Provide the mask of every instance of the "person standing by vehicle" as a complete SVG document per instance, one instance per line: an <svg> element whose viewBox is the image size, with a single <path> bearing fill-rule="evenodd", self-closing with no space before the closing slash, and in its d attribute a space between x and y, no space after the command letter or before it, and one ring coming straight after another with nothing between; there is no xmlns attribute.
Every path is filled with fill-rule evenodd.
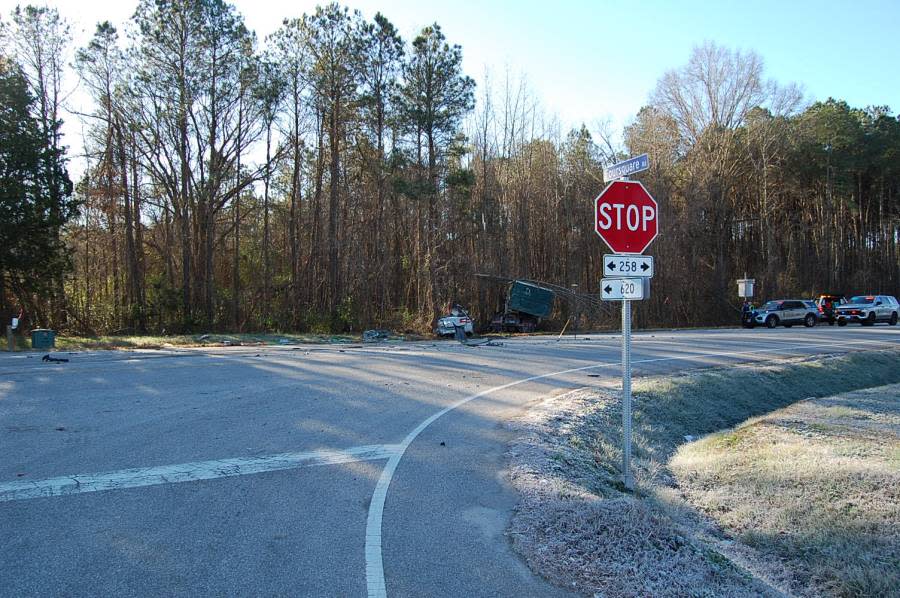
<svg viewBox="0 0 900 598"><path fill-rule="evenodd" d="M749 300L745 299L742 305L741 310L741 320L742 326L749 328L753 326L753 320L752 315L753 311L753 307Z"/></svg>

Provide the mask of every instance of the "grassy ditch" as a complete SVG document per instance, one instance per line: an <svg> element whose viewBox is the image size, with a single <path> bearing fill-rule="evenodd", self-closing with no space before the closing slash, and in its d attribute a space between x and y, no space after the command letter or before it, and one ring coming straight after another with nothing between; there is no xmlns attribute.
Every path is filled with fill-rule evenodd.
<svg viewBox="0 0 900 598"><path fill-rule="evenodd" d="M634 451L638 480L647 483L668 483L671 479L666 464L679 446L686 442L686 437L694 438L735 426L750 418L771 412L803 399L824 397L849 391L900 382L900 351L872 351L804 361L708 370L678 376L641 379L634 383ZM619 403L606 403L585 420L585 429L576 431L576 435L588 438L595 461L607 473L600 478L616 490L621 490L618 480L621 457L621 412Z"/></svg>
<svg viewBox="0 0 900 598"><path fill-rule="evenodd" d="M844 596L897 596L900 591L900 384L804 401L680 447L669 464L687 501L765 557L779 559L791 568L797 588L814 588L816 593Z"/></svg>
<svg viewBox="0 0 900 598"><path fill-rule="evenodd" d="M640 379L634 385L635 472L639 491L634 495L623 493L620 479L621 406L618 394L589 388L557 401L549 401L514 426L517 438L510 448L512 481L524 496L510 526L511 542L535 570L555 582L589 596L747 596L792 594L854 595L853 588L866 587L876 596L879 588L865 582L867 575L890 580L876 567L862 571L867 555L858 560L827 580L821 569L792 560L801 549L812 558L819 558L813 547L817 542L822 550L839 538L819 530L786 538L778 524L757 525L756 521L801 521L797 513L811 511L806 521L822 521L802 492L818 493L815 487L827 473L806 476L800 466L779 465L777 450L765 465L753 465L755 456L744 453L744 422L802 401L900 381L900 351L879 351L824 358L693 372L677 376ZM880 483L889 482L893 498L880 495L872 500L885 507L850 526L886 525L882 536L898 538L897 483L863 468L856 470L862 494ZM713 466L720 452L733 452L761 474L744 479L743 469ZM785 497L783 502L769 495L788 483L781 472L799 474L792 484L811 487ZM856 494L839 495L844 479L821 493L865 509ZM835 403L829 413L848 415L857 407ZM764 515L742 507L748 495L757 509L772 505ZM719 494L724 479L735 485L733 496ZM896 473L898 454L896 445L888 453ZM771 480L769 486L755 486L765 472ZM705 460L691 450L696 446L705 447ZM828 423L819 421L802 429L808 432ZM687 465L690 454L696 459L696 472ZM883 539L872 539L869 545L884 548ZM810 456L823 449L818 446L805 449ZM844 542L848 550L859 550L861 545ZM886 552L873 558L876 564L884 561Z"/></svg>

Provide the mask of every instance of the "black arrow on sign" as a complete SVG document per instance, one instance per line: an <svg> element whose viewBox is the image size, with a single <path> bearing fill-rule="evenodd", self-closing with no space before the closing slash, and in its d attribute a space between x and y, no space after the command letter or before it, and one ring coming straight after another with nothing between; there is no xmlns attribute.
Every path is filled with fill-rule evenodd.
<svg viewBox="0 0 900 598"><path fill-rule="evenodd" d="M604 289L604 290L607 294L611 293L612 289L613 288L609 285L607 285Z"/></svg>
<svg viewBox="0 0 900 598"><path fill-rule="evenodd" d="M649 269L649 265L645 262L646 263L642 263L641 267L642 271L646 271Z"/></svg>
<svg viewBox="0 0 900 598"><path fill-rule="evenodd" d="M607 267L611 270L615 270L616 267L614 262L612 261L610 261L607 265Z"/></svg>

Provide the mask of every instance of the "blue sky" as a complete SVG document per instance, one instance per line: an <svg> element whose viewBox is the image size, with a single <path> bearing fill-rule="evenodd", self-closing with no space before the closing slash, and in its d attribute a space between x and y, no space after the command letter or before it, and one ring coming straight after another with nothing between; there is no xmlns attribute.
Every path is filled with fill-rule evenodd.
<svg viewBox="0 0 900 598"><path fill-rule="evenodd" d="M829 1L664 2L659 0L617 1L558 0L554 2L527 0L424 2L420 0L352 0L343 3L370 18L380 9L408 40L423 26L438 21L450 41L463 46L466 72L480 83L487 68L496 82L502 79L507 69L515 76L524 76L548 113L559 115L567 127L610 118L618 129L643 105L662 72L686 63L692 46L707 40L733 48L755 51L763 57L767 75L781 82L800 83L808 99L841 98L856 106L886 104L900 111L900 0L878 0L861 3ZM84 44L97 20L108 19L121 26L136 7L137 0L98 1L58 0L49 2L75 23L77 42ZM283 19L313 10L317 2L305 0L237 0L235 4L261 38L275 29ZM0 0L0 9L5 19L16 1Z"/></svg>

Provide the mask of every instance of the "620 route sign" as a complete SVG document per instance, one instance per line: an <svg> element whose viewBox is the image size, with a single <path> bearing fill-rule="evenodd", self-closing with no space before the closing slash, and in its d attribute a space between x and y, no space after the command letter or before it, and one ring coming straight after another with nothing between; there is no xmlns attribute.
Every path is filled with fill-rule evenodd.
<svg viewBox="0 0 900 598"><path fill-rule="evenodd" d="M651 244L658 234L658 205L641 183L636 181L614 181L608 185L595 200L595 229L597 233L615 253L640 254Z"/></svg>
<svg viewBox="0 0 900 598"><path fill-rule="evenodd" d="M654 274L654 267L653 256L613 254L605 254L603 257L603 275L611 277L616 276L652 278Z"/></svg>
<svg viewBox="0 0 900 598"><path fill-rule="evenodd" d="M640 300L644 299L644 280L640 278L605 278L601 280L601 299L605 301L628 300Z"/></svg>

